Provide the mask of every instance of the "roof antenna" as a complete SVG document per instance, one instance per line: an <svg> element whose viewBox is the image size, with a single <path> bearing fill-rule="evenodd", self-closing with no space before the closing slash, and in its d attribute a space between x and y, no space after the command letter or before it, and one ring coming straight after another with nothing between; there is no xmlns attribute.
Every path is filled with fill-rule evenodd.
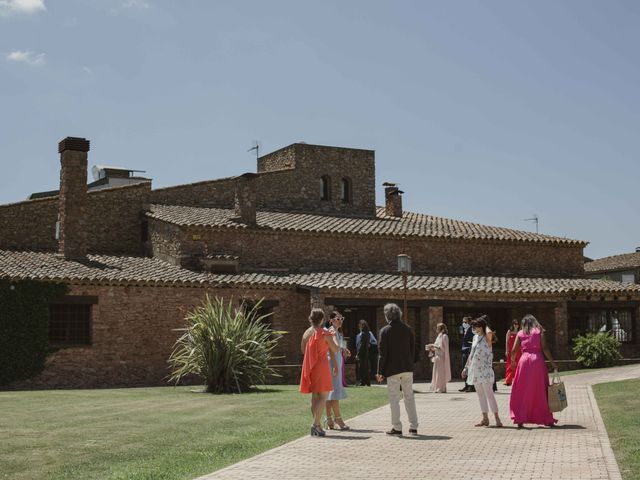
<svg viewBox="0 0 640 480"><path fill-rule="evenodd" d="M524 219L524 221L531 221L535 222L536 229L536 233L538 233L539 227L539 217L537 214L533 214L532 218Z"/></svg>
<svg viewBox="0 0 640 480"><path fill-rule="evenodd" d="M261 145L259 141L255 140L253 142L253 146L247 151L250 152L254 150L255 150L256 154L256 160L260 159L259 158L259 152Z"/></svg>

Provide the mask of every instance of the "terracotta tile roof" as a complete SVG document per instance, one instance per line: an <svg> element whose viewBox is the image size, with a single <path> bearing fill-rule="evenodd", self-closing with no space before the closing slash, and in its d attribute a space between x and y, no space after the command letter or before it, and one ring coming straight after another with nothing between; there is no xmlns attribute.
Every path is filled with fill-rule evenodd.
<svg viewBox="0 0 640 480"><path fill-rule="evenodd" d="M72 261L66 260L51 252L39 252L0 250L0 278L45 280L50 281L73 281L85 283L132 284L163 284L196 285L209 282L211 277L207 274L194 272L172 265L160 260L146 257L89 255L87 261Z"/></svg>
<svg viewBox="0 0 640 480"><path fill-rule="evenodd" d="M223 287L284 288L306 287L327 290L397 291L402 288L401 278L396 274L333 272L293 273L271 273L211 274L195 272L175 266L154 258L119 256L89 255L86 261L66 261L54 253L0 250L0 277L15 280L29 279L94 284L118 284L197 286ZM517 294L631 294L640 299L640 285L628 284L604 280L571 278L571 279L447 276L414 275L408 277L408 289L412 291L431 292Z"/></svg>
<svg viewBox="0 0 640 480"><path fill-rule="evenodd" d="M320 232L371 235L412 236L438 238L479 239L559 244L575 246L585 246L586 242L571 239L484 225L409 212L405 212L402 218L386 216L384 208L377 207L377 218L359 218L288 212L257 211L257 226L266 229L285 231ZM181 226L218 227L244 229L246 225L234 220L234 209L193 207L165 205L152 205L146 216Z"/></svg>
<svg viewBox="0 0 640 480"><path fill-rule="evenodd" d="M407 288L413 291L518 294L633 294L640 297L640 285L624 284L617 282L602 280L575 278L566 279L494 277L440 276L417 275L408 277ZM323 289L372 290L402 290L402 280L398 274L330 272L316 272L295 274L253 273L217 275L215 279L216 283L223 285L264 286L300 286Z"/></svg>
<svg viewBox="0 0 640 480"><path fill-rule="evenodd" d="M584 263L585 272L589 273L594 273L630 269L635 269L640 268L640 252L617 255L603 258Z"/></svg>

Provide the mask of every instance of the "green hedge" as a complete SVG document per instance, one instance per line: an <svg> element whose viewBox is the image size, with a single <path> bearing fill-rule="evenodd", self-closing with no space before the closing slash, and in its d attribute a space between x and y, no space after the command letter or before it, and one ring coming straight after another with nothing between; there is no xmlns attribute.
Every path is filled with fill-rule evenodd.
<svg viewBox="0 0 640 480"><path fill-rule="evenodd" d="M48 334L49 306L52 300L65 294L68 288L64 285L46 282L32 281L12 282L0 279L0 385L4 385L14 381L26 379L34 376L42 371L48 351Z"/></svg>
<svg viewBox="0 0 640 480"><path fill-rule="evenodd" d="M588 333L583 336L579 336L574 339L574 343L573 352L578 363L588 368L594 368L612 366L617 359L621 358L620 349L620 342L609 332L603 332L599 333Z"/></svg>

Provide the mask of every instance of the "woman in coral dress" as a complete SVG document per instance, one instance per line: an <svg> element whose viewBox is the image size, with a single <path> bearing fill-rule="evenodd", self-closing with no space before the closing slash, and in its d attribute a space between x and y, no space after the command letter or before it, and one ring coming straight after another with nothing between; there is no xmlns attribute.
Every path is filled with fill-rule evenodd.
<svg viewBox="0 0 640 480"><path fill-rule="evenodd" d="M299 391L303 393L311 393L311 410L315 421L311 427L311 436L326 436L321 424L322 417L328 395L333 389L332 376L337 376L339 370L333 363L330 369L328 352L335 353L340 349L334 340L334 334L323 328L325 320L323 309L314 308L309 316L310 327L303 336L301 345L304 355ZM335 355L331 355L332 360Z"/></svg>
<svg viewBox="0 0 640 480"><path fill-rule="evenodd" d="M426 348L433 364L431 390L435 393L446 393L447 387L447 383L451 381L451 370L449 350L449 341L447 333L447 326L443 323L439 323L436 327L437 337L434 343L426 346Z"/></svg>
<svg viewBox="0 0 640 480"><path fill-rule="evenodd" d="M551 362L553 367L557 372L557 366L546 345L544 330L533 315L526 315L522 321L522 329L517 334L511 354L511 361L515 363L517 349L521 349L521 357L517 364L512 386L510 401L510 415L513 422L520 428L526 423L553 426L557 421L553 416L548 406L548 392L549 378L544 356Z"/></svg>
<svg viewBox="0 0 640 480"><path fill-rule="evenodd" d="M506 362L506 369L504 385L511 385L514 377L516 367L521 355L520 349L516 350L515 362L511 362L511 354L520 326L519 320L515 319L512 322L511 328L507 331L506 340L506 348L505 352Z"/></svg>

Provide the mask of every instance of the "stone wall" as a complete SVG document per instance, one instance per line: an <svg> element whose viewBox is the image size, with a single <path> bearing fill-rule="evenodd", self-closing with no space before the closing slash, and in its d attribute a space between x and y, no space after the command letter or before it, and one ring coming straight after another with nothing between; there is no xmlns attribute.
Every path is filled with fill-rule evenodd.
<svg viewBox="0 0 640 480"><path fill-rule="evenodd" d="M139 184L89 192L87 198L86 239L88 253L126 253L139 254L143 253L142 231L144 218L144 210L148 204L148 199L151 187L150 183ZM58 196L38 199L0 206L0 248L11 248L27 250L58 250L58 244L55 238L55 225L58 217L59 203Z"/></svg>
<svg viewBox="0 0 640 480"><path fill-rule="evenodd" d="M296 168L296 156L300 149L296 146L302 144L294 144L282 148L263 156L259 157L257 161L257 172L261 173L270 171L287 170Z"/></svg>
<svg viewBox="0 0 640 480"><path fill-rule="evenodd" d="M123 253L140 254L144 253L143 234L144 211L148 206L148 201L151 188L150 182L136 185L118 187L88 193L88 204L87 229L88 249L89 253L105 253L116 254Z"/></svg>
<svg viewBox="0 0 640 480"><path fill-rule="evenodd" d="M58 196L54 197L31 200L0 206L0 247L5 249L14 248L29 250L58 250L58 243L55 237L55 225L58 214Z"/></svg>
<svg viewBox="0 0 640 480"><path fill-rule="evenodd" d="M151 192L150 199L150 203L155 204L181 205L188 206L203 206L227 208L233 208L234 203L235 185L235 177L233 177L174 186L165 188L155 189Z"/></svg>
<svg viewBox="0 0 640 480"><path fill-rule="evenodd" d="M292 209L318 212L365 216L375 216L375 156L373 151L356 149L302 144L298 143L275 152L268 163L280 164L279 158L284 157L288 163L290 157L294 158L295 173L287 182L287 188L297 193L297 200ZM320 200L320 180L324 175L330 179L330 200ZM352 191L351 202L343 202L341 198L341 182L343 178L348 180ZM282 184L269 188L265 188L263 194L273 190L282 191Z"/></svg>
<svg viewBox="0 0 640 480"><path fill-rule="evenodd" d="M259 229L208 229L191 227L185 228L181 244L181 253L187 255L191 252L202 251L205 245L209 252L216 252L239 256L241 269L251 269L334 270L396 272L398 253L405 253L411 255L413 272L452 275L460 274L542 276L580 276L583 272L582 249L578 247L474 241L409 238L403 240L398 237L344 235L338 234L311 234L303 232L285 232L263 231ZM159 232L154 237L154 241L161 241Z"/></svg>
<svg viewBox="0 0 640 480"><path fill-rule="evenodd" d="M269 210L335 213L358 216L375 216L375 167L373 151L301 144L295 144L260 158L258 162L258 176L255 180L257 205L259 209ZM151 194L151 203L228 208L234 208L235 177L156 189ZM330 200L320 200L320 179L324 174L331 178ZM351 202L342 202L340 195L340 183L343 178L348 179L351 190Z"/></svg>
<svg viewBox="0 0 640 480"><path fill-rule="evenodd" d="M148 233L149 241L147 246L149 255L174 265L181 265L182 260L181 253L182 240L185 238L185 234L179 226L174 225L151 218L148 221Z"/></svg>

